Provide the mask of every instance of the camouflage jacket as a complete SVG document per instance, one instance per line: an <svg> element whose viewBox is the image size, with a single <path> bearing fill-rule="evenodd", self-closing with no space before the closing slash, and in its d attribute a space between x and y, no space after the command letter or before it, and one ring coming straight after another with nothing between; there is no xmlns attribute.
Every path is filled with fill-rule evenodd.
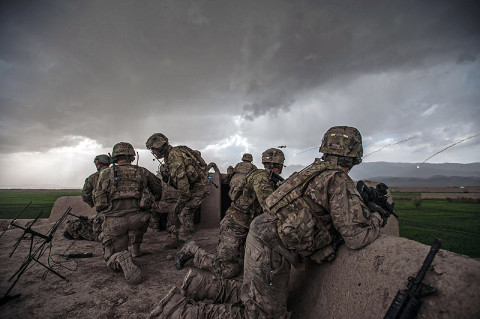
<svg viewBox="0 0 480 319"><path fill-rule="evenodd" d="M380 215L376 212L371 212L365 205L352 180L345 172L335 165L317 159L313 164L299 173L292 174L266 201L269 211L278 216L278 234L287 248L295 250L299 254L305 256L321 251L323 247L329 246L334 236L335 230L340 234L349 248L356 249L366 246L378 237L382 222Z"/></svg>
<svg viewBox="0 0 480 319"><path fill-rule="evenodd" d="M82 200L86 203L91 207L94 207L94 195L93 193L95 189L100 173L101 172L97 171L86 178L85 181L81 194L82 198Z"/></svg>
<svg viewBox="0 0 480 319"><path fill-rule="evenodd" d="M124 164L117 164L101 171L95 191L95 206L97 211L108 216L120 216L130 212L134 212L149 208L142 207L142 197L149 197L148 190L153 195L155 200L160 200L162 193L162 182L156 176L145 168L126 163Z"/></svg>
<svg viewBox="0 0 480 319"><path fill-rule="evenodd" d="M245 185L241 195L240 195L238 199L231 203L231 207L227 210L227 214L230 214L236 222L248 228L253 218L263 213L264 209L266 208L265 201L268 196L274 191L275 187L273 183L269 178L269 173L263 169L257 169L247 175Z"/></svg>
<svg viewBox="0 0 480 319"><path fill-rule="evenodd" d="M169 174L169 184L179 191L178 203L187 203L191 198L194 193L198 193L207 186L208 180L207 174L205 170L206 166L205 162L203 160L199 161L196 156L200 153L185 146L176 146L171 149L168 155L165 159L165 165L167 166L167 170Z"/></svg>

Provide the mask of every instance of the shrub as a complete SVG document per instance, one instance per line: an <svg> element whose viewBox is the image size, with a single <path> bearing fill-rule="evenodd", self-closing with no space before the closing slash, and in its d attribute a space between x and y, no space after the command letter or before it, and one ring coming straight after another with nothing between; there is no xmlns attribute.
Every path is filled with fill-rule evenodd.
<svg viewBox="0 0 480 319"><path fill-rule="evenodd" d="M419 198L416 198L412 199L412 202L415 208L419 208L421 206L422 200Z"/></svg>

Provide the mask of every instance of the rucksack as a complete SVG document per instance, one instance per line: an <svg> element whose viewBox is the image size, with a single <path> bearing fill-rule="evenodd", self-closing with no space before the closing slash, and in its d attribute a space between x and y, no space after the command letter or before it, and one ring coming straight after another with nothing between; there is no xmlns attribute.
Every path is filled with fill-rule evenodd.
<svg viewBox="0 0 480 319"><path fill-rule="evenodd" d="M339 168L327 162L317 160L302 171L293 173L282 185L266 199L266 204L272 214L276 215L278 219L277 224L277 231L279 236L286 248L293 250L300 255L305 256L309 256L325 246L330 244L333 238L326 226L318 216L314 213L313 204L308 202L303 196L310 181L323 172L327 170L335 170L340 171Z"/></svg>
<svg viewBox="0 0 480 319"><path fill-rule="evenodd" d="M187 176L189 183L193 184L201 175L206 176L207 172L206 171L207 165L203 158L201 157L201 153L186 146L177 146L186 156L188 160L185 166Z"/></svg>
<svg viewBox="0 0 480 319"><path fill-rule="evenodd" d="M235 166L234 171L229 184L230 188L229 192L229 196L232 201L236 201L241 195L245 186L247 177L253 171L257 170L256 166L251 163L245 162L241 162Z"/></svg>

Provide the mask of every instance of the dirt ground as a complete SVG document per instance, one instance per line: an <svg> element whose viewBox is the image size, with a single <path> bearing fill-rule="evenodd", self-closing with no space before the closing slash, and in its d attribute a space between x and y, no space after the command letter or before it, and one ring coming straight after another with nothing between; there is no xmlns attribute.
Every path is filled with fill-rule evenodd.
<svg viewBox="0 0 480 319"><path fill-rule="evenodd" d="M140 267L145 279L141 284L134 286L126 283L121 272L114 273L108 269L102 256L102 243L81 240L77 241L68 240L63 237L63 227L61 227L54 236L51 250L46 249L39 261L47 264L69 281L65 281L33 260L26 271L20 278L8 295L13 296L20 294L18 298L10 299L0 307L0 318L145 318L167 292L175 285L181 285L184 276L189 268L187 267L180 271L176 270L171 259L175 252L174 250L164 250L163 245L171 240L166 232L157 232L149 229L145 235L141 250L148 254L134 258L134 262ZM19 229L7 230L0 240L0 295L4 296L17 277L9 281L10 277L17 271L28 254L31 239L22 239L12 258L8 258L14 245L24 232ZM217 241L218 229L203 229L195 233L194 237L200 245L210 251L214 251ZM58 255L70 253L93 253L91 258L67 259ZM36 231L45 235L53 224L43 224L32 227Z"/></svg>

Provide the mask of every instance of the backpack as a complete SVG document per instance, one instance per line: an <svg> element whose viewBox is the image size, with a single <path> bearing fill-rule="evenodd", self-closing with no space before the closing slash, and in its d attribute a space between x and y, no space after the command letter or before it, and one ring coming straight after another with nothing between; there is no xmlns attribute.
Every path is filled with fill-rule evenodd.
<svg viewBox="0 0 480 319"><path fill-rule="evenodd" d="M229 192L229 196L232 201L236 201L240 196L243 192L246 182L247 177L249 174L257 169L252 163L242 162L235 166L234 171L229 184L230 188Z"/></svg>
<svg viewBox="0 0 480 319"><path fill-rule="evenodd" d="M272 214L276 215L278 219L277 224L277 232L282 242L288 249L293 250L301 256L309 256L331 243L333 238L325 224L322 221L315 213L317 204L313 203L310 199L303 196L310 181L323 172L327 170L340 170L340 169L326 162L318 160L301 171L293 173L282 185L266 199L266 204Z"/></svg>
<svg viewBox="0 0 480 319"><path fill-rule="evenodd" d="M201 153L186 146L177 146L186 156L187 160L185 164L186 173L189 183L192 184L201 176L206 176L206 169L207 165L203 158L201 157Z"/></svg>

